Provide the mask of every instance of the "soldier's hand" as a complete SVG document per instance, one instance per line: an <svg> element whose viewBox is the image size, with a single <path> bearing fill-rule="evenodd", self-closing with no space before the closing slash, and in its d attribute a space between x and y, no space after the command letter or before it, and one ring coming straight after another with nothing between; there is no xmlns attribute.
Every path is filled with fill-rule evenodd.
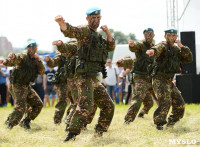
<svg viewBox="0 0 200 147"><path fill-rule="evenodd" d="M10 58L10 60L13 60L15 58L15 54L13 53L9 53L8 58Z"/></svg>
<svg viewBox="0 0 200 147"><path fill-rule="evenodd" d="M107 33L109 30L107 26L108 25L103 25L99 28L102 29L103 32Z"/></svg>
<svg viewBox="0 0 200 147"><path fill-rule="evenodd" d="M4 63L3 62L3 58L1 61L0 59L0 64ZM1 69L0 68L0 70L1 70Z"/></svg>
<svg viewBox="0 0 200 147"><path fill-rule="evenodd" d="M55 20L58 24L62 24L66 22L65 21L63 17L61 16L63 15L59 15L55 17Z"/></svg>
<svg viewBox="0 0 200 147"><path fill-rule="evenodd" d="M152 49L148 50L147 49L146 54L149 56L153 56L155 51Z"/></svg>
<svg viewBox="0 0 200 147"><path fill-rule="evenodd" d="M117 61L117 63L120 67L123 63L123 59L121 59Z"/></svg>
<svg viewBox="0 0 200 147"><path fill-rule="evenodd" d="M181 44L180 40L176 40L175 43L177 43L177 44L180 48L183 47L182 42Z"/></svg>
<svg viewBox="0 0 200 147"><path fill-rule="evenodd" d="M135 43L134 40L129 40L129 42L128 43L130 47L134 47Z"/></svg>
<svg viewBox="0 0 200 147"><path fill-rule="evenodd" d="M57 41L53 41L52 44L53 45L59 46L63 44L64 43L60 40L55 40Z"/></svg>
<svg viewBox="0 0 200 147"><path fill-rule="evenodd" d="M49 55L46 55L45 57L45 61L48 62L50 59Z"/></svg>
<svg viewBox="0 0 200 147"><path fill-rule="evenodd" d="M34 57L37 61L40 61L40 58L38 54L35 54Z"/></svg>

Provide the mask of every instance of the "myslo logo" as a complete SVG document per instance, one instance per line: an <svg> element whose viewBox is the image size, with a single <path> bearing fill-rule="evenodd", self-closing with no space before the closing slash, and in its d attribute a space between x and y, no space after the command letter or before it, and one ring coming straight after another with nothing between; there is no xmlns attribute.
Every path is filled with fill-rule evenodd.
<svg viewBox="0 0 200 147"><path fill-rule="evenodd" d="M188 144L186 145L190 144L188 145L192 144L196 144L197 141L194 139L190 140L192 139L169 139L169 144Z"/></svg>

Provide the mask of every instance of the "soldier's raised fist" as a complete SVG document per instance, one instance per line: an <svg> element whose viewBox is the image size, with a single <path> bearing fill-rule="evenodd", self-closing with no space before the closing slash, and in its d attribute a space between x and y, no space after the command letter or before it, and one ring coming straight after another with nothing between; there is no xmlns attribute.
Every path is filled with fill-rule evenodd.
<svg viewBox="0 0 200 147"><path fill-rule="evenodd" d="M53 45L59 46L63 44L64 43L60 40L55 40L57 41L53 41L52 44Z"/></svg>
<svg viewBox="0 0 200 147"><path fill-rule="evenodd" d="M148 50L147 49L146 54L149 56L153 56L154 54L154 50L152 49Z"/></svg>
<svg viewBox="0 0 200 147"><path fill-rule="evenodd" d="M40 61L40 58L38 54L35 54L34 57L37 61Z"/></svg>
<svg viewBox="0 0 200 147"><path fill-rule="evenodd" d="M134 47L135 43L134 40L129 40L129 42L128 43L130 47Z"/></svg>
<svg viewBox="0 0 200 147"><path fill-rule="evenodd" d="M15 58L15 54L13 53L9 53L8 58L10 58L10 60L13 60Z"/></svg>
<svg viewBox="0 0 200 147"><path fill-rule="evenodd" d="M62 16L63 15L59 15L55 17L55 21L59 24L65 23L65 21Z"/></svg>
<svg viewBox="0 0 200 147"><path fill-rule="evenodd" d="M103 25L99 28L102 29L103 32L105 32L109 31L107 25Z"/></svg>
<svg viewBox="0 0 200 147"><path fill-rule="evenodd" d="M45 61L48 62L50 59L49 55L46 55L45 57Z"/></svg>

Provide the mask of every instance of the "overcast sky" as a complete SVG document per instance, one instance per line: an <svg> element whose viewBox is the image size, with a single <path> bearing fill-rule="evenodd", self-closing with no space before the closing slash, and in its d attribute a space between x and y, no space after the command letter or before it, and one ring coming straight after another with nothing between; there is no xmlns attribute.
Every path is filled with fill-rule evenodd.
<svg viewBox="0 0 200 147"><path fill-rule="evenodd" d="M145 28L150 27L154 28L155 32L155 39L157 44L164 39L163 37L164 35L163 30L165 30L167 26L166 22L166 0L118 0L54 0L0 0L0 36L6 36L11 43L12 43L14 47L23 47L26 43L27 39L31 38L36 40L38 42L40 50L52 50L52 41L60 39L65 41L66 39L60 31L58 24L54 20L55 16L59 15L63 15L64 19L71 24L75 26L83 24L87 24L85 11L92 6L97 6L102 9L102 16L101 25L106 25L116 31L121 31L126 34L130 33L134 33L139 40L144 38L142 33Z"/></svg>

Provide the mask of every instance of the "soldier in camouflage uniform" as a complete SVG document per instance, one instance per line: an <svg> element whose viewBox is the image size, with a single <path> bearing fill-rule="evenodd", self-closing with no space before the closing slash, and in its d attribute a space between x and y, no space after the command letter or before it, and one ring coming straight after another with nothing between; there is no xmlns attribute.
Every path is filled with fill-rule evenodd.
<svg viewBox="0 0 200 147"><path fill-rule="evenodd" d="M179 92L178 88L174 85L172 81L175 74L176 73L180 73L180 65L183 63L188 63L192 62L193 58L192 54L189 48L185 46L183 46L179 40L175 40L177 39L177 30L172 28L165 31L165 35L166 41L164 41L153 47L145 53L150 56L154 56L153 69L152 73L153 79L152 83L153 85L153 89L157 98L158 106L154 113L154 124L156 124L158 130L162 130L163 129L163 125L167 123L167 126L172 126L183 117L185 108L185 104L180 92ZM168 123L166 120L167 115L171 106L172 104L172 111L168 118ZM174 45L176 42L178 46Z"/></svg>
<svg viewBox="0 0 200 147"><path fill-rule="evenodd" d="M43 104L37 93L36 93L30 85L30 82L34 82L34 81L38 74L44 74L45 70L45 67L40 59L38 54L35 54L37 50L37 45L35 41L29 41L26 47L26 51L18 55L13 54L15 53L10 53L8 56L9 59L4 60L0 60L0 64L2 61L5 66L14 66L14 68L12 71L10 78L10 83L11 83L9 88L13 97L15 100L15 106L14 110L9 116L6 122L7 122L7 127L11 129L12 128L18 124L22 118L24 113L25 113L26 107L28 104L29 106L29 110L27 111L27 115L24 119L19 125L27 129L30 129L30 124L29 126L30 121L35 119L37 117L41 110L43 106Z"/></svg>
<svg viewBox="0 0 200 147"><path fill-rule="evenodd" d="M70 99L71 105L74 105L73 99L72 99L70 90L69 92L68 90L67 79L67 77L69 82L71 79L69 76L70 69L68 70L65 68L67 67L69 63L69 59L76 54L76 52L72 52L71 53L70 55L62 54L62 53L58 55L51 59L48 55L45 56L45 60L46 62L48 67L53 68L57 66L58 66L58 69L55 75L55 80L52 82L56 85L57 89L58 98L58 102L55 107L54 122L56 124L60 124L66 108L67 106L67 97ZM65 46L68 48L75 48L70 50L77 50L77 41L71 41ZM74 53L74 55L72 54ZM73 74L72 75L73 77Z"/></svg>
<svg viewBox="0 0 200 147"><path fill-rule="evenodd" d="M106 25L100 27L105 32L107 36L107 40L103 39L103 38L97 31L98 25L99 27L101 17L99 8L91 8L86 12L87 16L88 25L78 26L80 27L75 27L69 24L64 22L63 16L58 16L54 19L60 26L63 33L66 37L75 38L78 40L78 49L77 54L78 54L76 62L76 71L75 75L76 83L78 90L79 102L70 124L69 128L69 132L67 138L63 141L68 141L73 138L81 132L81 129L86 122L92 111L94 106L94 93L99 94L99 97L96 97L96 101L97 105L101 108L99 120L97 125L95 129L97 134L101 136L103 132L106 132L112 120L114 112L114 104L102 84L98 81L97 76L98 72L102 72L105 78L105 63L108 55L108 51L113 51L115 47L115 43L114 39L111 34ZM93 91L96 89L96 92Z"/></svg>
<svg viewBox="0 0 200 147"><path fill-rule="evenodd" d="M130 61L128 58L117 62L121 65L119 66L123 66L126 68L125 66L129 66L133 64L132 71L133 72L135 73L134 80L135 83L133 91L133 96L131 104L125 117L125 124L130 124L128 123L133 122L141 106L142 102L144 102L145 106L141 112L140 114L141 118L144 114L147 114L150 109L153 105L152 94L152 88L151 79L149 79L148 72L148 66L153 62L153 58L146 55L146 51L151 48L154 44L153 43L154 32L152 28L148 28L143 31L144 37L145 39L140 41L136 43L132 40L129 41L129 49L131 52L135 52L136 57L135 62L131 61L130 63L125 63Z"/></svg>

